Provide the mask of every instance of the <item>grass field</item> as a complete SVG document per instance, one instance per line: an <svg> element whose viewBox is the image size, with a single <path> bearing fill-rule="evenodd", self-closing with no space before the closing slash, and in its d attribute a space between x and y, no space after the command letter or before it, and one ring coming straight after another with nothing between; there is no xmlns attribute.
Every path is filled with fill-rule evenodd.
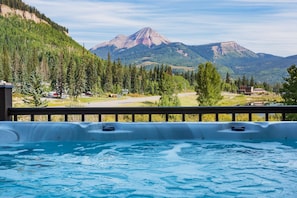
<svg viewBox="0 0 297 198"><path fill-rule="evenodd" d="M240 94L228 93L222 93L223 99L215 106L240 106L255 102L262 103L277 103L282 102L281 96L273 93L270 93L258 95L244 95ZM117 101L124 100L128 98L132 98L136 96L127 96L119 98L110 98L105 96L103 97L80 97L76 100L70 99L46 99L48 102L48 107L82 107L87 105L85 104L103 102L115 100ZM196 98L198 97L194 94L190 95L185 95L179 96L180 101L182 106L198 106ZM132 103L122 104L119 106L132 106L136 107L139 106L143 107L148 106L157 106L157 101L146 101L142 102L138 102ZM22 95L14 95L13 100L13 107L29 107L22 102ZM138 96L138 98L142 96Z"/></svg>
<svg viewBox="0 0 297 198"><path fill-rule="evenodd" d="M273 93L269 93L261 95L247 95L228 93L223 93L223 99L215 106L241 106L256 102L261 103L278 103L282 102L282 100L281 96ZM181 106L198 106L197 97L197 95L189 95L185 96L179 96L180 102L181 102ZM151 102L147 101L145 102L135 103L127 105L125 106L155 106L158 104Z"/></svg>

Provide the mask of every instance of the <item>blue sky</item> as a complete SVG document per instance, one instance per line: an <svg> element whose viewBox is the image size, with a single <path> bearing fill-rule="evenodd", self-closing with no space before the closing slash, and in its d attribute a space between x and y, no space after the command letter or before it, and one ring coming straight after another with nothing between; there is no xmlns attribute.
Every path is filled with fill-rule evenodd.
<svg viewBox="0 0 297 198"><path fill-rule="evenodd" d="M22 0L26 3L37 8L41 12L59 24L68 28L70 36L79 43L87 48L91 48L97 44L113 39L118 34L130 35L144 27L150 27L168 39L173 42L182 42L186 44L197 45L227 41L234 41L243 46L255 52L262 52L282 56L297 55L297 0L108 0Z"/></svg>

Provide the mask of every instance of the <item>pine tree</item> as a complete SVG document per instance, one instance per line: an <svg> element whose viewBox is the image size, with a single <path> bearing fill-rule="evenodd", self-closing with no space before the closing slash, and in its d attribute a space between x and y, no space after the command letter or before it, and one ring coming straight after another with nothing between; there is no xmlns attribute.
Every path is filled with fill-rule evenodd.
<svg viewBox="0 0 297 198"><path fill-rule="evenodd" d="M123 84L123 69L120 59L118 59L116 63L115 61L113 68L114 68L113 71L113 75L114 73L113 77L114 93L121 93L122 88Z"/></svg>
<svg viewBox="0 0 297 198"><path fill-rule="evenodd" d="M4 45L3 47L2 62L2 66L3 70L2 75L3 80L7 82L12 82L12 71L10 63L10 58L8 52L7 45Z"/></svg>
<svg viewBox="0 0 297 198"><path fill-rule="evenodd" d="M124 71L123 84L123 88L126 89L130 90L129 91L130 93L131 89L131 71L130 73L131 69L131 65L126 69Z"/></svg>
<svg viewBox="0 0 297 198"><path fill-rule="evenodd" d="M68 89L68 94L71 96L75 96L75 76L76 62L73 56L72 58L71 56L70 60L69 64L68 64L66 76L66 81Z"/></svg>
<svg viewBox="0 0 297 198"><path fill-rule="evenodd" d="M76 64L74 78L75 80L73 92L73 96L77 99L79 95L83 93L85 91L86 81L85 66L85 62L84 64L83 60L78 60L78 62Z"/></svg>
<svg viewBox="0 0 297 198"><path fill-rule="evenodd" d="M62 98L62 96L65 91L66 72L65 70L64 63L65 57L64 53L61 53L59 57L59 64L57 69L56 84L56 90L60 98Z"/></svg>
<svg viewBox="0 0 297 198"><path fill-rule="evenodd" d="M35 107L45 107L47 106L47 102L46 100L42 100L42 95L44 94L45 90L44 86L42 84L42 80L40 76L36 72L32 72L30 77L28 83L29 86L26 87L25 92L26 96L23 101L27 104L28 104Z"/></svg>
<svg viewBox="0 0 297 198"><path fill-rule="evenodd" d="M140 88L140 86L138 72L137 68L134 64L131 68L131 72L130 70L131 76L131 93L138 93Z"/></svg>
<svg viewBox="0 0 297 198"><path fill-rule="evenodd" d="M231 82L231 80L229 72L226 73L225 83L226 83L230 84Z"/></svg>
<svg viewBox="0 0 297 198"><path fill-rule="evenodd" d="M255 82L253 76L251 76L249 84L251 86L255 86Z"/></svg>
<svg viewBox="0 0 297 198"><path fill-rule="evenodd" d="M107 92L112 92L113 85L113 81L112 66L110 54L108 52L108 57L107 62L105 75L104 86L104 91Z"/></svg>
<svg viewBox="0 0 297 198"><path fill-rule="evenodd" d="M244 86L248 86L248 80L245 75L243 75L242 80L242 85Z"/></svg>

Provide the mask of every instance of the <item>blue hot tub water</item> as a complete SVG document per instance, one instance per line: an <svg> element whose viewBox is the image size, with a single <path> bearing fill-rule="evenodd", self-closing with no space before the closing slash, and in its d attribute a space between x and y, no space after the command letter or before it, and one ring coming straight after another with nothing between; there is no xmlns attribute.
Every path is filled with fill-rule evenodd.
<svg viewBox="0 0 297 198"><path fill-rule="evenodd" d="M137 123L133 124L113 123L85 123L53 124L38 123L34 125L30 123L0 123L0 197L52 197L56 196L79 197L195 197L295 197L297 193L296 185L297 181L297 152L296 123L283 123L283 127L277 123L207 123L198 125L193 123L155 123ZM151 135L144 135L150 131Z"/></svg>

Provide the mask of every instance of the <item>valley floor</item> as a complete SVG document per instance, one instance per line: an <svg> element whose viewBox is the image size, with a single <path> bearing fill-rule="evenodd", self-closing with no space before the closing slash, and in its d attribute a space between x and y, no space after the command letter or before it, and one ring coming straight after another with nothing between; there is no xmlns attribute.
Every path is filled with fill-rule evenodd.
<svg viewBox="0 0 297 198"><path fill-rule="evenodd" d="M132 105L136 103L154 103L159 101L160 97L161 96L148 96L144 97L132 97L124 99L112 100L108 101L96 102L90 102L83 106L88 107L112 107L127 106ZM183 93L177 95L180 97L189 97L196 96L196 94L195 92L192 92L188 93Z"/></svg>

